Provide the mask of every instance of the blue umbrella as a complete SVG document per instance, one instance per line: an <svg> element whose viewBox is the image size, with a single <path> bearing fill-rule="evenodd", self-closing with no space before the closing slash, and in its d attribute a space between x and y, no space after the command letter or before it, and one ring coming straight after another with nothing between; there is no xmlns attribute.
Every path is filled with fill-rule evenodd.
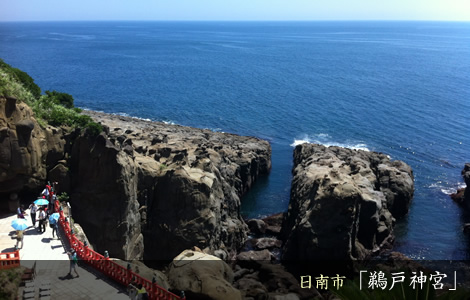
<svg viewBox="0 0 470 300"><path fill-rule="evenodd" d="M49 220L50 224L54 224L57 223L57 222L60 217L59 213L54 213L50 215Z"/></svg>
<svg viewBox="0 0 470 300"><path fill-rule="evenodd" d="M19 218L17 219L12 220L11 225L15 230L24 230L29 227L26 222L26 219Z"/></svg>
<svg viewBox="0 0 470 300"><path fill-rule="evenodd" d="M36 200L33 202L37 205L48 205L49 203L49 201L45 199L41 198Z"/></svg>

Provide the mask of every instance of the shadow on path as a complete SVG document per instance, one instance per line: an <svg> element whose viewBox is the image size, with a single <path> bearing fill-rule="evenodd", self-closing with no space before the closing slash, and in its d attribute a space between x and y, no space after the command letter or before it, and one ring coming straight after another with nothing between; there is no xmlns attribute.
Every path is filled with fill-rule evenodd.
<svg viewBox="0 0 470 300"><path fill-rule="evenodd" d="M1 253L14 252L16 250L15 247L10 247L12 248L7 248L1 251Z"/></svg>
<svg viewBox="0 0 470 300"><path fill-rule="evenodd" d="M74 277L70 273L64 276L59 276L58 279L61 280L70 280L76 278Z"/></svg>

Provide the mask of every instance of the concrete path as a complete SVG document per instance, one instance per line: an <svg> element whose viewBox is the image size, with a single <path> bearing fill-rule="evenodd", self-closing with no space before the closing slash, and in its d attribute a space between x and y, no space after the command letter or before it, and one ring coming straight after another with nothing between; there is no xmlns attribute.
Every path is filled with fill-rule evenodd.
<svg viewBox="0 0 470 300"><path fill-rule="evenodd" d="M84 264L79 264L78 271L80 277L76 277L74 271L72 276L68 275L70 267L68 256L66 252L69 248L64 239L52 238L52 230L48 225L44 234L39 232L32 225L29 215L29 210L27 210L28 217L28 223L32 226L25 231L24 240L24 244L20 251L20 257L21 265L30 269L36 261L36 277L32 284L35 297L30 299L65 299L69 300L76 299L129 299L124 288L110 280L104 275ZM15 214L9 214L0 216L0 252L11 252L15 250L16 240L16 232L11 226L11 221L17 218ZM43 291L43 297L40 297L40 287L47 287L48 285L51 289ZM19 292L19 299L23 299L25 288L21 288Z"/></svg>

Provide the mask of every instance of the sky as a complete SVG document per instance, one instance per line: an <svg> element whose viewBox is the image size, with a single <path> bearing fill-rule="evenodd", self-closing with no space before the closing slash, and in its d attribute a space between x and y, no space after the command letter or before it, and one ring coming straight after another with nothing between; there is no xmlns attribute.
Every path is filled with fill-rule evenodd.
<svg viewBox="0 0 470 300"><path fill-rule="evenodd" d="M0 21L51 21L74 20L228 20L431 20L470 21L470 0L320 0L132 0L0 0Z"/></svg>

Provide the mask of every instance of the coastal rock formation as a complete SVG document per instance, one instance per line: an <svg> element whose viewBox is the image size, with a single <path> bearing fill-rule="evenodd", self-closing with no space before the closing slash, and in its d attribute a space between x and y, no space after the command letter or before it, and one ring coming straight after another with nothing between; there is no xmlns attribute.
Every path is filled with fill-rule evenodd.
<svg viewBox="0 0 470 300"><path fill-rule="evenodd" d="M413 175L410 167L401 161L392 161L384 154L311 144L302 144L295 147L293 175L290 204L282 229L282 236L285 242L283 260L307 260L330 259L345 260L362 259L393 240L393 226L396 218L404 216L408 211L414 191Z"/></svg>
<svg viewBox="0 0 470 300"><path fill-rule="evenodd" d="M174 125L153 122L92 112L87 112L97 121L106 126L106 132L95 139L82 135L74 139L71 152L70 176L72 184L72 201L74 213L98 251L108 250L110 255L127 259L170 260L185 249L195 246L212 252L221 249L233 255L244 243L248 229L240 214L240 198L251 186L258 177L269 172L271 165L270 157L271 151L269 143L258 139Z"/></svg>
<svg viewBox="0 0 470 300"><path fill-rule="evenodd" d="M202 251L185 250L175 258L169 266L168 279L171 286L175 289L185 291L187 298L219 300L232 299L234 300L241 299L241 292L231 285L234 278L233 270L223 261L218 258L201 252Z"/></svg>
<svg viewBox="0 0 470 300"><path fill-rule="evenodd" d="M108 249L110 255L124 259L170 260L183 250L195 246L231 256L244 244L248 229L240 214L240 199L258 177L269 173L271 166L271 150L268 142L257 139L199 129L89 112L92 117L103 123L105 131L97 137L87 134L86 130L74 130L40 126L34 117L31 109L24 103L13 98L0 97L0 194L16 203L1 203L4 208L9 207L16 209L20 198L33 199L41 191L48 180L59 182L57 192L66 192L70 195L73 217L81 224L94 248L101 253Z"/></svg>
<svg viewBox="0 0 470 300"><path fill-rule="evenodd" d="M467 209L470 209L470 189L467 188L470 186L470 163L466 163L461 173L462 176L466 185L466 187L460 188L455 192L457 193L452 193L450 196L452 200L461 205Z"/></svg>
<svg viewBox="0 0 470 300"><path fill-rule="evenodd" d="M468 210L469 209L470 209L470 168L470 163L466 163L463 170L462 171L462 175L465 182L466 186L464 194L464 203Z"/></svg>
<svg viewBox="0 0 470 300"><path fill-rule="evenodd" d="M10 97L0 97L0 193L21 192L27 192L36 194L44 186L47 176L48 169L54 167L58 160L62 158L64 154L64 146L65 142L62 137L62 130L49 126L45 129L41 128L33 116L33 113L30 107L14 98Z"/></svg>
<svg viewBox="0 0 470 300"><path fill-rule="evenodd" d="M313 287L310 289L302 289L300 284L295 276L290 273L280 264L272 264L265 261L253 261L250 267L246 268L238 264L235 267L234 279L235 279L234 287L241 291L244 299L299 299L306 300L315 299L315 297L319 295L318 291Z"/></svg>

